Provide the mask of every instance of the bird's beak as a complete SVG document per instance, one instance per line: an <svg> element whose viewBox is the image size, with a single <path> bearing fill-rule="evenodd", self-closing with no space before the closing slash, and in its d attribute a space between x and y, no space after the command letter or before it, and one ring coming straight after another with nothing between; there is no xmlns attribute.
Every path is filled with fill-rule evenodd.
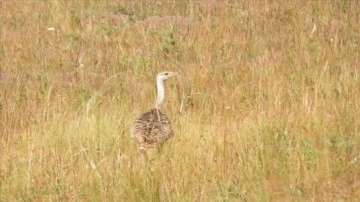
<svg viewBox="0 0 360 202"><path fill-rule="evenodd" d="M180 74L177 72L173 72L173 75L171 76L175 76Z"/></svg>

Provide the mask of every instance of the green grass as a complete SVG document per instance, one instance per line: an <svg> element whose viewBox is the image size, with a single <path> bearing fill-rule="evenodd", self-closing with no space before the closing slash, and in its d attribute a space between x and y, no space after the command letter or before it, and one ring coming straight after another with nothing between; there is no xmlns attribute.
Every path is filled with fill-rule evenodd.
<svg viewBox="0 0 360 202"><path fill-rule="evenodd" d="M0 4L0 93L0 201L157 201L164 197L167 201L360 201L360 122L358 116L360 110L359 49L360 32L358 2L340 0L296 2L278 1L216 1L209 3L197 1L5 1ZM175 136L165 144L161 154L152 153L151 166L144 166L139 160L136 144L129 136L129 127L138 115L153 106L155 99L154 75L163 70L179 71L180 75L166 82L167 96L163 110L170 118L175 129Z"/></svg>

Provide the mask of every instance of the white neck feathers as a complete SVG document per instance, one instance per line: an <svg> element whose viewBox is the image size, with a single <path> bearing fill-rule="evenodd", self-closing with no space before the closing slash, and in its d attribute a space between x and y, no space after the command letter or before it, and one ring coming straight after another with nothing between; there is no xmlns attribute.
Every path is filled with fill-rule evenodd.
<svg viewBox="0 0 360 202"><path fill-rule="evenodd" d="M155 104L155 108L161 108L159 107L163 104L165 97L165 91L164 84L164 80L160 78L157 78L156 84L157 90L157 99Z"/></svg>

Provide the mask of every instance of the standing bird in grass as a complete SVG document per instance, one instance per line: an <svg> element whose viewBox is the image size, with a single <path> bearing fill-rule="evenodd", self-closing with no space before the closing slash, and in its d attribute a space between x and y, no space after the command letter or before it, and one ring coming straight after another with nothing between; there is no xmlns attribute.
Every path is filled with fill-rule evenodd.
<svg viewBox="0 0 360 202"><path fill-rule="evenodd" d="M150 148L156 147L160 147L165 141L173 136L173 129L170 121L165 114L164 114L159 110L164 101L165 95L165 88L164 86L165 80L178 74L177 72L172 72L167 71L158 73L156 77L157 97L155 105L155 108L149 110L138 117L133 124L130 130L130 134L132 138L136 139L139 147L142 160L145 161L147 160L146 150Z"/></svg>

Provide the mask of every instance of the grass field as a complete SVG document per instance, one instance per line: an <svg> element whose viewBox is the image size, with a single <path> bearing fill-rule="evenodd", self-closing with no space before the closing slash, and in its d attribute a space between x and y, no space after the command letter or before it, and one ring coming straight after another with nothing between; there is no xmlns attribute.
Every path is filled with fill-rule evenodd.
<svg viewBox="0 0 360 202"><path fill-rule="evenodd" d="M0 3L0 201L157 201L161 199L172 201L360 201L360 20L359 1L334 0L314 1L132 1L95 1L77 0L17 1L5 0ZM166 102L162 109L172 121L176 135L165 144L161 154L152 153L151 169L140 163L136 144L129 136L129 128L136 117L153 106L156 96L154 78L157 73L164 70L177 71L181 74L167 82Z"/></svg>

